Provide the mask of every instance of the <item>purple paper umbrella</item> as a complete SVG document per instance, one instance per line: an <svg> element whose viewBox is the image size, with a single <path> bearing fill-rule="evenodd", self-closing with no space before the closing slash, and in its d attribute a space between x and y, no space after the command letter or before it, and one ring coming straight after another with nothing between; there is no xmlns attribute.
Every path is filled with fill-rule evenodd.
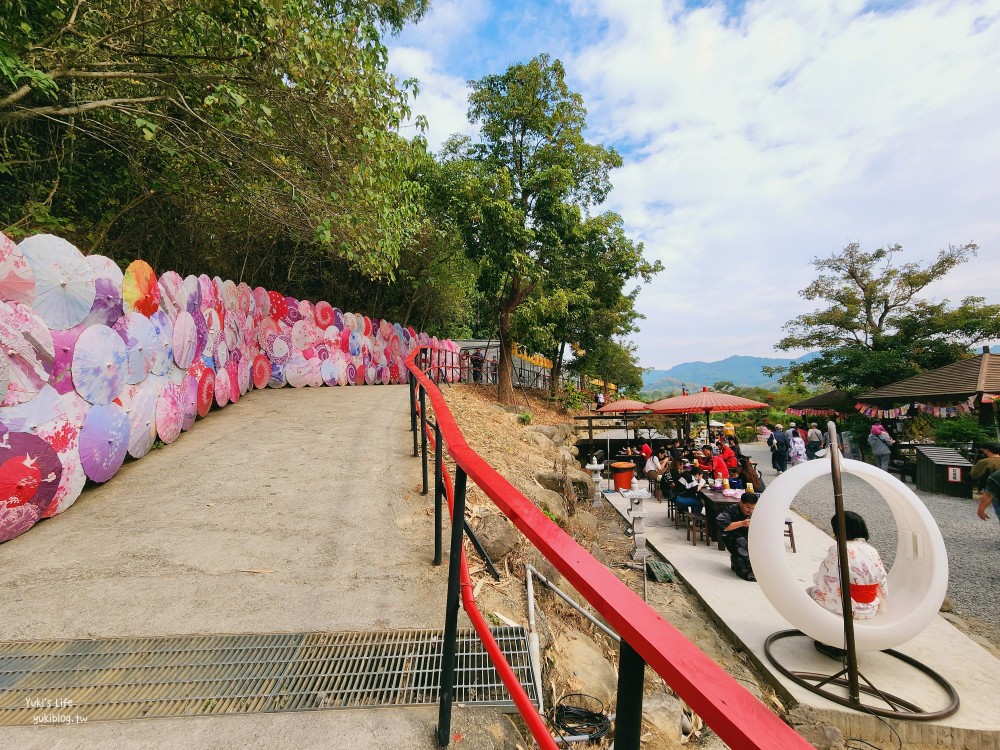
<svg viewBox="0 0 1000 750"><path fill-rule="evenodd" d="M149 318L138 312L131 312L119 319L115 324L114 329L125 343L128 356L128 363L126 377L126 382L130 384L140 383L149 373L157 354L157 349L159 342L155 329Z"/></svg>
<svg viewBox="0 0 1000 750"><path fill-rule="evenodd" d="M49 382L61 395L73 391L72 370L73 356L76 344L85 327L81 324L63 331L57 330L51 331L54 347L54 360L53 371Z"/></svg>
<svg viewBox="0 0 1000 750"><path fill-rule="evenodd" d="M201 303L201 293L198 278L192 275L190 275L184 278L182 287L183 303L181 307L191 313L200 309Z"/></svg>
<svg viewBox="0 0 1000 750"><path fill-rule="evenodd" d="M157 345L151 369L151 374L162 376L168 373L173 363L173 327L167 314L162 309L150 315L150 321L153 326L157 339Z"/></svg>
<svg viewBox="0 0 1000 750"><path fill-rule="evenodd" d="M195 323L196 335L197 336L195 358L201 357L206 351L210 356L211 352L208 348L209 331L207 322L202 311L198 309L191 312L192 317Z"/></svg>
<svg viewBox="0 0 1000 750"><path fill-rule="evenodd" d="M156 403L156 430L161 440L165 443L171 443L175 441L181 432L183 419L182 402L182 392L180 386L173 383L168 383L161 392Z"/></svg>
<svg viewBox="0 0 1000 750"><path fill-rule="evenodd" d="M121 392L124 386L127 373L128 356L126 347L118 333L103 325L94 325L84 330L78 339L74 350L72 367L73 381L77 393L92 404L104 404L113 401Z"/></svg>
<svg viewBox="0 0 1000 750"><path fill-rule="evenodd" d="M337 385L339 374L337 362L335 359L331 359L327 359L322 361L320 370L322 378L325 384L329 386Z"/></svg>
<svg viewBox="0 0 1000 750"><path fill-rule="evenodd" d="M268 388L280 388L285 386L287 382L284 365L272 361L271 368L271 375L267 385Z"/></svg>
<svg viewBox="0 0 1000 750"><path fill-rule="evenodd" d="M55 451L40 437L25 433L7 432L0 439L0 542L6 541L24 532L38 520L51 503L59 484L62 468Z"/></svg>
<svg viewBox="0 0 1000 750"><path fill-rule="evenodd" d="M87 414L79 435L79 454L86 475L95 482L104 482L111 478L122 465L127 451L130 435L130 426L128 414L117 403L94 405Z"/></svg>
<svg viewBox="0 0 1000 750"><path fill-rule="evenodd" d="M80 325L84 327L97 324L111 327L124 314L122 294L123 273L114 261L106 257L98 255L86 256L86 261L94 273L95 295L91 309Z"/></svg>
<svg viewBox="0 0 1000 750"><path fill-rule="evenodd" d="M22 403L33 397L50 378L54 363L54 347L50 331L30 307L16 302L6 303L0 302L0 350L6 358L8 367L8 381L2 404L8 406Z"/></svg>
<svg viewBox="0 0 1000 750"><path fill-rule="evenodd" d="M194 360L197 353L197 343L198 339L195 321L191 314L185 310L179 313L174 324L172 342L174 360L179 367L187 369Z"/></svg>

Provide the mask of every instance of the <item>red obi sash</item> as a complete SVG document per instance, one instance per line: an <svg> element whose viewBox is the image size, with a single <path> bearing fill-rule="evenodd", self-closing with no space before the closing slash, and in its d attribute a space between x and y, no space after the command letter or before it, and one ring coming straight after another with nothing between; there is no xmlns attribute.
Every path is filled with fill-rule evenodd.
<svg viewBox="0 0 1000 750"><path fill-rule="evenodd" d="M850 594L852 599L858 603L867 604L873 602L879 593L879 584L860 584L850 583Z"/></svg>

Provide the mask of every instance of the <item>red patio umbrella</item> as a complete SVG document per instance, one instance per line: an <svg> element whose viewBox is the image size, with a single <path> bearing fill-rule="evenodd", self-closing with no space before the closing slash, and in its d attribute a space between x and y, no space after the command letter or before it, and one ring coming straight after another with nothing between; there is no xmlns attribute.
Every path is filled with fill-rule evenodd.
<svg viewBox="0 0 1000 750"><path fill-rule="evenodd" d="M705 387L700 392L687 395L663 399L647 406L655 414L695 414L704 413L706 420L706 430L708 431L711 412L720 411L740 411L769 408L768 404L727 393L714 392Z"/></svg>

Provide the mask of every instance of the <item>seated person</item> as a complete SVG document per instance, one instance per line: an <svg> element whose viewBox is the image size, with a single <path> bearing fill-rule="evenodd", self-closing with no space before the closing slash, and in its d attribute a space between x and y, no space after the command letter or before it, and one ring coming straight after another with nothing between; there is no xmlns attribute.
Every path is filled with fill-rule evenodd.
<svg viewBox="0 0 1000 750"><path fill-rule="evenodd" d="M749 556L748 545L749 524L759 496L753 493L743 492L739 502L726 507L716 516L716 522L722 536L723 542L730 555L731 570L739 577L748 581L756 581Z"/></svg>
<svg viewBox="0 0 1000 750"><path fill-rule="evenodd" d="M639 451L645 460L649 459L653 453L652 449L648 442L644 442L639 446Z"/></svg>
<svg viewBox="0 0 1000 750"><path fill-rule="evenodd" d="M757 468L757 464L747 457L744 457L741 461L737 476L745 488L751 484L758 495L764 490L766 486L762 476Z"/></svg>
<svg viewBox="0 0 1000 750"><path fill-rule="evenodd" d="M851 606L853 619L862 620L870 619L887 608L887 575L878 551L868 543L869 533L863 517L852 511L844 511L849 565ZM841 614L841 595L838 545L833 544L814 576L814 585L807 589L807 594L823 607L837 614ZM818 651L838 660L845 654L844 650L816 641L815 646ZM837 515L830 519L834 534L838 533Z"/></svg>
<svg viewBox="0 0 1000 750"><path fill-rule="evenodd" d="M728 442L719 442L719 455L723 460L728 469L734 469L738 468L738 459L736 454ZM728 477L728 471L726 475Z"/></svg>
<svg viewBox="0 0 1000 750"><path fill-rule="evenodd" d="M649 456L644 465L644 474L646 478L655 483L655 495L658 501L663 501L663 494L660 485L660 481L663 475L667 470L669 461L666 457L666 452L664 448L659 448L656 454Z"/></svg>
<svg viewBox="0 0 1000 750"><path fill-rule="evenodd" d="M729 478L729 468L721 455L714 455L712 449L709 445L705 445L702 449L699 459L699 465L705 473L712 477L720 479Z"/></svg>
<svg viewBox="0 0 1000 750"><path fill-rule="evenodd" d="M682 506L689 512L700 513L704 506L700 491L705 484L700 467L685 464L682 472L676 483L677 494L675 501L678 506Z"/></svg>

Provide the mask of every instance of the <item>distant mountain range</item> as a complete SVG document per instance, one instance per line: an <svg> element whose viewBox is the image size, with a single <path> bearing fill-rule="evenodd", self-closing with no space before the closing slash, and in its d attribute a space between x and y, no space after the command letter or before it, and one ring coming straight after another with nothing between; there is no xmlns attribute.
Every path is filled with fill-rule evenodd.
<svg viewBox="0 0 1000 750"><path fill-rule="evenodd" d="M762 373L762 367L786 366L792 363L811 359L819 355L817 351L795 359L758 357L739 355L734 355L720 361L710 362L697 361L680 364L666 370L651 370L644 373L644 391L668 391L685 385L690 392L720 381L729 381L738 386L752 386L771 387L777 385L777 378L769 378Z"/></svg>

